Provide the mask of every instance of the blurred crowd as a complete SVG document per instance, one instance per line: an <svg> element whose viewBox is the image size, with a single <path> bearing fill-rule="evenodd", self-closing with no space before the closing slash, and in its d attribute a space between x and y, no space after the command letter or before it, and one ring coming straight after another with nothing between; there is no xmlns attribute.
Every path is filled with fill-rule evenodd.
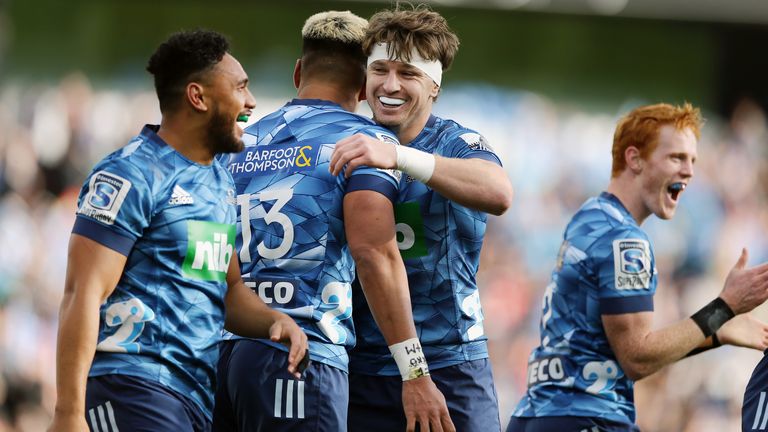
<svg viewBox="0 0 768 432"><path fill-rule="evenodd" d="M0 431L44 431L55 402L55 351L57 316L66 268L67 243L74 218L78 189L94 162L127 142L146 123L156 123L160 117L154 93L150 88L98 88L83 75L73 74L52 85L0 84L0 338ZM437 102L436 114L453 119L484 134L500 156L516 190L512 209L502 217L490 217L478 280L504 425L524 390L528 353L538 342L541 298L557 253L565 224L586 198L599 192L608 184L613 130L618 117L637 105L661 101L630 100L611 111L552 101L539 95L479 85L447 85ZM768 154L768 125L764 110L745 98L727 119L706 112L695 177L683 196L677 216L671 221L650 220L644 225L654 242L660 278L655 302L659 326L691 314L717 295L742 246L749 247L751 263L768 260ZM750 374L761 352L725 347L683 361L637 383L638 422L644 432L695 431L739 431L741 399ZM292 96L261 98L256 88L257 108L251 121L272 110ZM763 307L755 315L768 318Z"/></svg>

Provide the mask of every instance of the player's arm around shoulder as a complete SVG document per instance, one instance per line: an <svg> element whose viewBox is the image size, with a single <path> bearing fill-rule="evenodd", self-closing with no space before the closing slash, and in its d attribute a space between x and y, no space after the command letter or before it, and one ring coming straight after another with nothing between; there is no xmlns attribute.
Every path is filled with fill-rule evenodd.
<svg viewBox="0 0 768 432"><path fill-rule="evenodd" d="M292 318L281 312L272 309L263 302L260 297L245 285L240 274L239 258L235 254L230 261L227 276L228 289L225 298L225 327L228 331L246 337L266 339L282 343L289 347L288 364L288 371L299 378L309 359L307 336Z"/></svg>
<svg viewBox="0 0 768 432"><path fill-rule="evenodd" d="M96 348L98 333L100 306L114 290L122 274L126 261L126 256L95 241L78 234L73 234L70 239L65 287L60 309L56 362L57 375L56 379L57 391L57 400L53 420L49 430L54 431L88 431L85 420L85 392L87 378Z"/></svg>
<svg viewBox="0 0 768 432"><path fill-rule="evenodd" d="M395 240L395 226L392 202L383 194L368 190L357 190L346 194L344 200L345 229L351 253L356 262L358 277L373 315L400 369L403 380L402 398L408 431L413 431L417 422L422 430L441 431L455 431L444 397L429 376L428 367L422 353L413 321L406 271ZM412 358L418 367L407 367Z"/></svg>
<svg viewBox="0 0 768 432"><path fill-rule="evenodd" d="M397 169L429 186L445 197L467 207L497 215L504 214L512 204L513 189L509 178L496 157L481 135L469 132L450 138L451 156L436 155L403 145L392 145L367 135L359 133L338 142L334 150L330 165L331 174L337 175L347 163L347 173L362 165L386 169Z"/></svg>

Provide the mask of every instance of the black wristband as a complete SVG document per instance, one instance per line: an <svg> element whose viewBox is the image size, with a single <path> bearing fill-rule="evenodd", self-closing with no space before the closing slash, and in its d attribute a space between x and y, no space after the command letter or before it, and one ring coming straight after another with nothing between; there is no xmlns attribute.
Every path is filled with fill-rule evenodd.
<svg viewBox="0 0 768 432"><path fill-rule="evenodd" d="M716 332L712 334L712 348L720 347L722 344L719 339Z"/></svg>
<svg viewBox="0 0 768 432"><path fill-rule="evenodd" d="M726 322L735 316L735 315L725 301L718 297L691 316L693 320L703 332L705 337L711 336Z"/></svg>

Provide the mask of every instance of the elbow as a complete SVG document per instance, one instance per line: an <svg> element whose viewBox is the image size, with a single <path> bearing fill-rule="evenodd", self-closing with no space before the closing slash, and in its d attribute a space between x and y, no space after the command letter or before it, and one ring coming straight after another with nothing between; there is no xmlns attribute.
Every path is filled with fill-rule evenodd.
<svg viewBox="0 0 768 432"><path fill-rule="evenodd" d="M497 188L498 191L493 198L488 212L496 216L501 216L511 207L513 199L513 190L510 183L508 181L503 187Z"/></svg>
<svg viewBox="0 0 768 432"><path fill-rule="evenodd" d="M621 362L621 367L627 377L633 381L637 381L652 374L657 370L652 364L640 361L635 360L633 361L627 361Z"/></svg>
<svg viewBox="0 0 768 432"><path fill-rule="evenodd" d="M365 245L354 245L350 244L350 252L358 268L365 268L372 264L381 263L384 254L377 248Z"/></svg>

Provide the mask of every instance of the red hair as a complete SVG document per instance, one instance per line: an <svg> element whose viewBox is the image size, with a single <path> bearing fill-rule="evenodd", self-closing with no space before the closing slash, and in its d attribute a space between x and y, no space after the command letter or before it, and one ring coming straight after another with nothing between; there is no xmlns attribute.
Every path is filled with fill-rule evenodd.
<svg viewBox="0 0 768 432"><path fill-rule="evenodd" d="M672 125L679 131L690 129L699 140L700 130L703 122L699 108L693 107L690 103L686 103L682 106L675 106L664 103L639 107L627 114L618 122L614 136L612 151L612 178L618 176L626 167L625 152L628 147L633 146L639 150L642 158L646 159L655 149L658 144L659 132L662 126Z"/></svg>

